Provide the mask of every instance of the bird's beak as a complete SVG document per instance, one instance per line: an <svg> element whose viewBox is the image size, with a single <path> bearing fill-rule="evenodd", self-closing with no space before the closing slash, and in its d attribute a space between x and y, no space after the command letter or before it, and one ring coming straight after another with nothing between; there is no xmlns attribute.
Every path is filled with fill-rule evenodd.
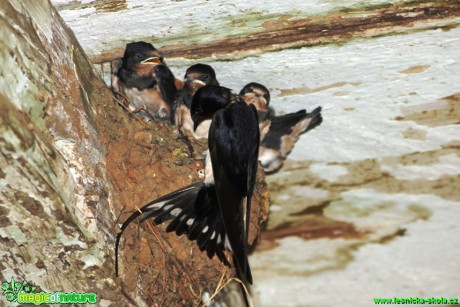
<svg viewBox="0 0 460 307"><path fill-rule="evenodd" d="M184 83L192 84L196 84L204 86L206 85L206 83L198 79L189 78L185 78Z"/></svg>
<svg viewBox="0 0 460 307"><path fill-rule="evenodd" d="M141 64L157 65L162 64L162 62L161 58L157 57L150 57L146 59L141 62Z"/></svg>
<svg viewBox="0 0 460 307"><path fill-rule="evenodd" d="M194 79L193 81L192 79L192 83L195 83L199 85L205 86L207 84L203 81L198 79Z"/></svg>

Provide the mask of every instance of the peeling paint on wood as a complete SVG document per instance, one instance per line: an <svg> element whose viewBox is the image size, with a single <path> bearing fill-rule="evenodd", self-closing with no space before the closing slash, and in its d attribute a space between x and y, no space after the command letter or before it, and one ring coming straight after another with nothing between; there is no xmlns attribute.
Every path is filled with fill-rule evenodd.
<svg viewBox="0 0 460 307"><path fill-rule="evenodd" d="M258 1L258 5L244 4L238 1L231 2L213 3L196 1L174 2L167 3L119 1L112 3L105 1L95 1L84 3L55 0L61 13L75 32L94 63L107 62L121 56L125 43L136 40L150 41L169 58L178 57L195 58L215 57L228 60L269 51L328 43L342 43L355 38L369 37L436 27L444 27L443 20L460 17L460 6L458 2L449 0L439 1L372 1L364 5L359 1L336 1L332 3L310 3L288 2L275 6Z"/></svg>

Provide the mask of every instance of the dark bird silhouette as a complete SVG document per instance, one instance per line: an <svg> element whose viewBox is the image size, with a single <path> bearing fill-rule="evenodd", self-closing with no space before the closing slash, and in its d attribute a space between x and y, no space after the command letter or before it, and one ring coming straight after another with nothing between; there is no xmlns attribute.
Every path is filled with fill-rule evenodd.
<svg viewBox="0 0 460 307"><path fill-rule="evenodd" d="M305 110L301 110L297 112L279 116L275 116L274 111L269 107L270 97L268 89L261 84L253 82L248 84L240 91L240 95L247 104L253 104L256 108L258 112L260 133L261 139L259 153L259 159L266 173L272 173L278 170L283 164L287 156L292 150L300 135L320 125L322 121L321 107L317 107L310 114Z"/></svg>
<svg viewBox="0 0 460 307"><path fill-rule="evenodd" d="M112 90L121 97L126 107L133 112L144 118L149 119L156 118L163 120L171 121L174 100L176 95L176 81L174 75L166 65L162 56L150 43L141 42L127 43L124 55L119 66L115 68L112 74Z"/></svg>
<svg viewBox="0 0 460 307"><path fill-rule="evenodd" d="M259 134L257 114L255 107L251 105L246 105L239 97L234 101L229 101L230 90L219 86L205 86L197 91L194 98L203 100L196 103L197 107L192 114L194 125L198 125L204 118L210 116L212 120L209 131L208 144L209 148L205 163L205 176L204 181L195 183L152 201L131 215L122 225L115 244L116 258L116 271L118 275L118 246L123 232L130 223L138 217L142 215L141 222L149 218L154 218L154 223L159 224L170 221L165 231L175 231L177 235L186 234L189 240L195 240L200 250L205 251L210 259L215 255L226 265L230 265L223 251L228 250L232 253L233 263L238 276L243 282L253 283L247 255L247 241L249 226L251 200L255 183L258 161Z"/></svg>

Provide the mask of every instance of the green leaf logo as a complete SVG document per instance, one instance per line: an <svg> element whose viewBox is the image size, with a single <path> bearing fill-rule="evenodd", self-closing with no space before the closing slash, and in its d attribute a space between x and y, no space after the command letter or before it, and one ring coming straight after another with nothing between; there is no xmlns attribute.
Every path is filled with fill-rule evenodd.
<svg viewBox="0 0 460 307"><path fill-rule="evenodd" d="M2 295L3 294L9 302L16 302L17 300L18 295L21 291L27 293L32 293L36 290L36 286L28 284L28 283L25 279L22 283L16 282L15 282L13 276L10 283L6 282L3 282L1 286L3 291Z"/></svg>

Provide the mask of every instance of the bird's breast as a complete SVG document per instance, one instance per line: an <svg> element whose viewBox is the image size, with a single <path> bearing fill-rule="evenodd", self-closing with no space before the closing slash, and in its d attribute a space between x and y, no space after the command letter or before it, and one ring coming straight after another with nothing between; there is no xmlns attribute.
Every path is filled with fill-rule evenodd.
<svg viewBox="0 0 460 307"><path fill-rule="evenodd" d="M208 135L212 120L213 119L206 119L201 122L193 132L193 134L196 139L207 138L208 138Z"/></svg>
<svg viewBox="0 0 460 307"><path fill-rule="evenodd" d="M145 107L150 113L161 118L169 118L171 113L171 108L162 97L159 91L158 91L156 87L152 88L140 90L136 88L124 88L124 94L128 99L130 103L128 108L133 111L141 107Z"/></svg>

